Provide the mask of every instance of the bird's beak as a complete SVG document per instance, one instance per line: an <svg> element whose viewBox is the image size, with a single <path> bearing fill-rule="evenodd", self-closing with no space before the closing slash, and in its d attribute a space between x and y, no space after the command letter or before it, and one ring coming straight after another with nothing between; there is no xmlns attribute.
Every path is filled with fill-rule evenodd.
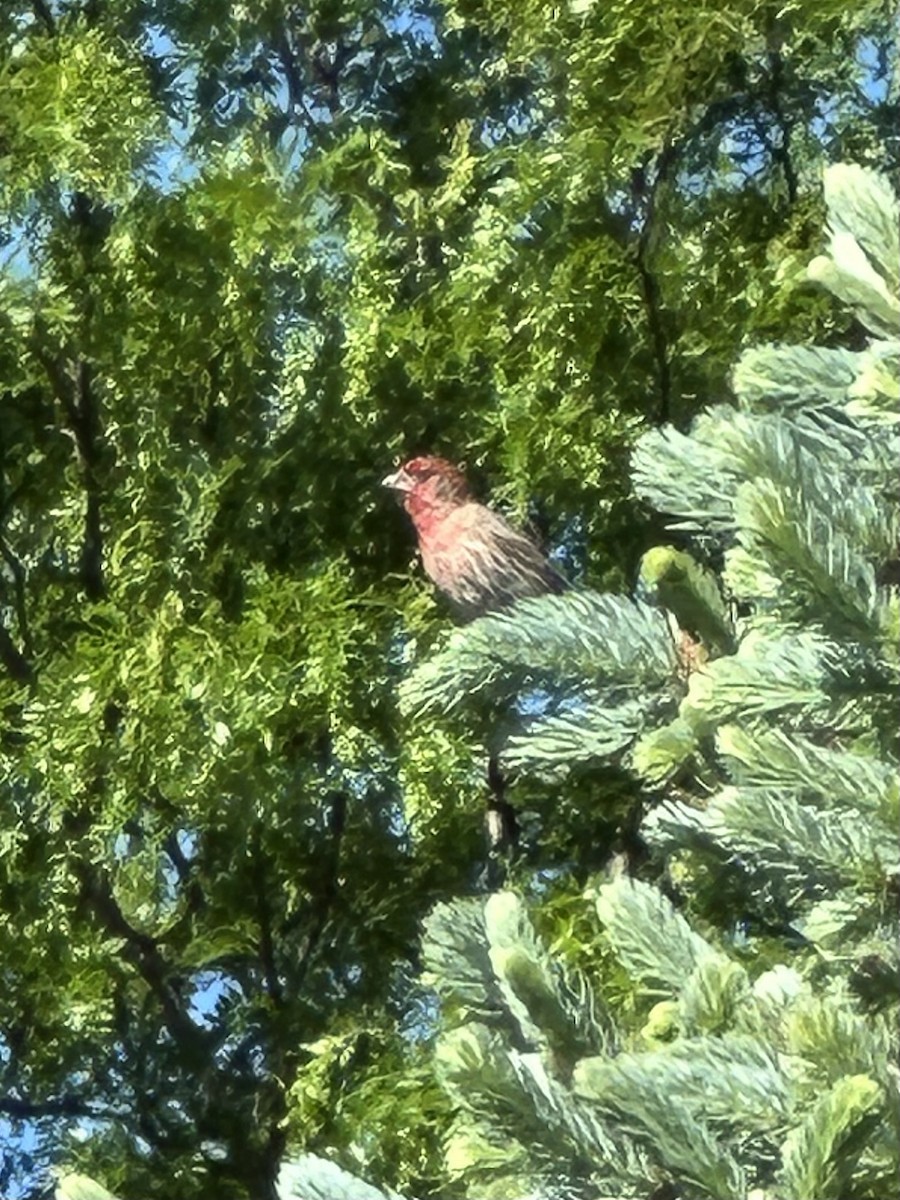
<svg viewBox="0 0 900 1200"><path fill-rule="evenodd" d="M394 473L388 475L381 481L383 486L395 491L402 492L407 492L411 491L414 485L414 481L410 475L401 468Z"/></svg>

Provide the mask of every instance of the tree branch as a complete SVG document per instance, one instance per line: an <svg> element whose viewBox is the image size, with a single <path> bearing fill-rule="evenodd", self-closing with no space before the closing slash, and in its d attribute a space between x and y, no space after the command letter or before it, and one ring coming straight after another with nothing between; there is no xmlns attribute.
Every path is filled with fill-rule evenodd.
<svg viewBox="0 0 900 1200"><path fill-rule="evenodd" d="M26 573L22 563L7 544L5 538L0 534L0 556L9 568L14 583L16 617L25 655L30 658L33 654L33 649L30 632L25 592L25 585Z"/></svg>
<svg viewBox="0 0 900 1200"><path fill-rule="evenodd" d="M284 996L276 962L272 923L272 911L269 901L265 868L266 864L258 827L253 836L252 857L252 871L255 893L257 922L259 929L259 953L264 975L266 991L273 1004L279 1007L283 1004Z"/></svg>
<svg viewBox="0 0 900 1200"><path fill-rule="evenodd" d="M56 24L52 14L45 0L32 0L32 9L38 21L42 24L49 35L55 36L56 32Z"/></svg>
<svg viewBox="0 0 900 1200"><path fill-rule="evenodd" d="M276 42L276 51L283 70L288 91L288 99L292 109L301 115L308 129L315 129L316 122L306 103L305 91L295 52L291 45L286 32L282 30Z"/></svg>
<svg viewBox="0 0 900 1200"><path fill-rule="evenodd" d="M61 356L54 358L35 339L33 350L45 369L76 446L86 495L85 515L80 570L82 583L89 598L93 600L102 598L105 591L103 572L103 543L101 510L99 418L98 408L92 384L91 367L83 358L65 368Z"/></svg>
<svg viewBox="0 0 900 1200"><path fill-rule="evenodd" d="M7 544L5 538L0 534L0 555L12 574L15 597L15 612L23 645L24 653L18 649L6 628L0 622L0 661L13 679L20 683L31 683L34 677L34 670L30 660L33 656L25 595L25 570L20 561ZM12 496L5 499L2 517L3 521L12 502Z"/></svg>
<svg viewBox="0 0 900 1200"><path fill-rule="evenodd" d="M192 915L201 910L206 902L206 898L198 880L193 865L184 854L178 841L178 832L174 831L165 838L162 847L175 868L180 883L185 890L187 898L187 915Z"/></svg>
<svg viewBox="0 0 900 1200"><path fill-rule="evenodd" d="M347 798L344 792L333 792L327 818L329 831L332 839L322 882L316 901L301 960L295 975L295 984L297 992L302 987L329 919L339 890L338 881L342 841L346 822ZM282 935L286 935L299 925L309 912L308 906L289 915L282 924Z"/></svg>
<svg viewBox="0 0 900 1200"><path fill-rule="evenodd" d="M114 896L107 875L81 864L77 869L82 885L82 899L92 910L108 933L124 942L122 956L133 965L159 1003L166 1028L174 1040L185 1053L188 1061L197 1057L198 1049L205 1052L212 1042L211 1035L193 1022L186 1012L170 978L171 970L155 939L133 928L126 919Z"/></svg>
<svg viewBox="0 0 900 1200"><path fill-rule="evenodd" d="M89 599L100 599L105 591L103 572L103 541L101 517L101 494L98 476L99 458L99 419L96 399L92 386L92 372L89 364L83 358L77 365L75 382L77 421L74 430L83 464L86 498L85 529L81 560L81 574Z"/></svg>
<svg viewBox="0 0 900 1200"><path fill-rule="evenodd" d="M659 399L658 420L661 424L670 419L672 403L672 381L669 339L661 290L650 261L656 232L656 218L660 188L671 179L682 155L692 142L740 115L748 103L748 96L741 91L718 100L707 106L691 127L678 136L673 136L664 142L653 163L646 162L632 174L632 190L638 211L643 210L635 257L635 263L643 295L655 361ZM652 180L648 180L648 168L652 165Z"/></svg>
<svg viewBox="0 0 900 1200"><path fill-rule="evenodd" d="M781 141L776 144L772 139L768 139L770 153L775 161L780 165L784 178L789 202L792 206L796 203L799 192L799 180L791 153L791 142L793 129L782 104L782 92L784 80L785 66L781 50L780 41L776 40L768 54L770 70L769 104L781 131Z"/></svg>
<svg viewBox="0 0 900 1200"><path fill-rule="evenodd" d="M44 1101L29 1101L16 1097L0 1096L0 1114L13 1119L34 1120L46 1117L69 1117L114 1118L120 1115L110 1110L95 1106L77 1097L70 1095L65 1095Z"/></svg>
<svg viewBox="0 0 900 1200"><path fill-rule="evenodd" d="M487 768L487 778L489 794L486 804L485 823L489 846L488 859L484 874L484 879L489 890L496 890L504 885L507 863L515 854L518 843L518 824L514 807L506 798L506 779L502 771L499 753L494 751L489 753Z"/></svg>
<svg viewBox="0 0 900 1200"><path fill-rule="evenodd" d="M5 627L0 624L0 661L12 678L20 683L30 683L34 677L33 667L26 657L19 651Z"/></svg>
<svg viewBox="0 0 900 1200"><path fill-rule="evenodd" d="M335 46L333 57L329 60L329 48L321 42L317 44L310 57L313 72L317 81L326 92L325 103L334 119L340 111L340 78L344 67L353 57L355 50L341 39Z"/></svg>
<svg viewBox="0 0 900 1200"><path fill-rule="evenodd" d="M656 158L652 181L648 186L647 172L644 166L637 169L633 176L633 189L639 202L643 207L643 219L637 245L636 264L642 288L656 364L657 384L659 395L658 422L662 424L669 420L671 411L672 389L669 342L665 322L661 289L650 262L654 236L658 195L661 185L667 182L678 158L679 150L673 142L666 142Z"/></svg>

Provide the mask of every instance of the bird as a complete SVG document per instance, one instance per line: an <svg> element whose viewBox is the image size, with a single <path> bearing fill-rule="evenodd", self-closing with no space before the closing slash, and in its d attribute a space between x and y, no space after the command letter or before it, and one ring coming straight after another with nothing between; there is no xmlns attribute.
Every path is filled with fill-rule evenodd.
<svg viewBox="0 0 900 1200"><path fill-rule="evenodd" d="M462 623L504 608L520 599L564 592L570 586L530 538L510 525L501 515L476 500L461 469L439 456L414 457L382 480L382 485L397 493L416 530L423 567L440 592L444 594Z"/></svg>

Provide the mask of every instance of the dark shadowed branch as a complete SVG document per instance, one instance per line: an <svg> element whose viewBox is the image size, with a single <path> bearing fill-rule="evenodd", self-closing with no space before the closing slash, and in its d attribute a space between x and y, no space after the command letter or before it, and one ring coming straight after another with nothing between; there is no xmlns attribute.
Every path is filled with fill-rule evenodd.
<svg viewBox="0 0 900 1200"><path fill-rule="evenodd" d="M251 853L252 857L252 875L255 894L256 915L259 932L258 950L263 971L266 992L273 1004L280 1007L283 1002L283 991L276 960L276 952L273 931L272 909L269 897L270 882L267 876L267 862L259 827L253 833Z"/></svg>
<svg viewBox="0 0 900 1200"><path fill-rule="evenodd" d="M770 107L780 130L780 140L768 139L768 147L774 161L779 164L784 178L788 199L792 206L796 203L799 192L799 180L791 152L792 126L784 107L783 99L785 76L785 65L780 43L775 43L768 54L769 72L769 89L768 98Z"/></svg>
<svg viewBox="0 0 900 1200"><path fill-rule="evenodd" d="M0 1115L16 1120L37 1120L48 1117L85 1117L98 1119L116 1117L115 1112L92 1104L78 1097L71 1095L64 1095L41 1101L31 1101L17 1097L0 1096Z"/></svg>
<svg viewBox="0 0 900 1200"><path fill-rule="evenodd" d="M167 1030L179 1046L188 1053L189 1060L209 1046L212 1040L210 1033L199 1026L189 1017L172 979L172 970L155 939L133 928L125 917L114 895L108 878L105 873L82 864L78 869L82 887L81 899L93 912L107 933L123 941L122 957L133 965L159 1003Z"/></svg>
<svg viewBox="0 0 900 1200"><path fill-rule="evenodd" d="M489 754L487 768L487 778L489 793L486 804L485 822L489 850L485 876L486 884L490 891L501 887L505 881L507 861L515 854L518 842L518 824L514 807L506 798L506 779L501 768L499 754L495 751Z"/></svg>
<svg viewBox="0 0 900 1200"><path fill-rule="evenodd" d="M304 983L333 910L339 891L339 880L342 842L346 824L347 798L345 792L333 792L329 799L327 820L331 841L323 871L322 880L312 904L312 912L309 905L287 916L282 927L283 936L298 927L305 919L309 920L302 957L294 973L294 986L299 989Z"/></svg>
<svg viewBox="0 0 900 1200"><path fill-rule="evenodd" d="M660 190L669 180L676 164L679 152L674 143L665 143L650 169L643 165L634 171L632 185L637 204L642 213L641 228L637 243L636 264L646 307L647 319L654 351L659 401L657 417L660 424L669 420L672 406L672 386L669 341L660 286L652 265L652 255L655 241L658 235L657 221L658 199Z"/></svg>
<svg viewBox="0 0 900 1200"><path fill-rule="evenodd" d="M36 338L33 344L34 351L46 372L55 396L61 407L68 431L74 440L81 468L85 492L85 515L80 568L81 580L89 599L99 599L104 595L102 522L99 471L101 453L99 415L90 366L83 358L74 363L67 363L62 356L52 356L45 351Z"/></svg>
<svg viewBox="0 0 900 1200"><path fill-rule="evenodd" d="M45 0L32 0L32 9L36 17L49 35L56 35L56 23L52 14Z"/></svg>

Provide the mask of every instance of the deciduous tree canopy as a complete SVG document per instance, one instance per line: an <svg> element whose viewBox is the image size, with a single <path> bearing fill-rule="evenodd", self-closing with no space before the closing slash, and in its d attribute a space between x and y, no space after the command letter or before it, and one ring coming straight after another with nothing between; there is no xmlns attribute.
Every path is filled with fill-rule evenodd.
<svg viewBox="0 0 900 1200"><path fill-rule="evenodd" d="M41 1195L51 1162L78 1166L124 1197L271 1197L287 1146L335 1152L370 1181L421 1197L463 1195L468 1183L444 1150L455 1107L433 1058L434 992L422 982L422 922L433 908L484 888L485 757L459 725L402 714L397 689L448 621L413 562L410 530L377 483L396 459L427 450L465 461L479 488L556 551L569 576L593 589L628 591L660 525L629 481L631 449L648 430L726 398L728 374L744 345L771 341L864 347L867 330L841 296L801 281L822 236L821 163L839 159L896 168L897 100L889 5L604 3L467 3L109 0L7 0L0 10L0 747L3 767L0 872L0 1133L8 1149L0 1180L5 1195ZM511 783L522 832L516 881L540 899L547 936L562 937L582 886L630 833L639 786L618 768L589 766L561 780ZM751 545L732 571L758 569Z"/></svg>

